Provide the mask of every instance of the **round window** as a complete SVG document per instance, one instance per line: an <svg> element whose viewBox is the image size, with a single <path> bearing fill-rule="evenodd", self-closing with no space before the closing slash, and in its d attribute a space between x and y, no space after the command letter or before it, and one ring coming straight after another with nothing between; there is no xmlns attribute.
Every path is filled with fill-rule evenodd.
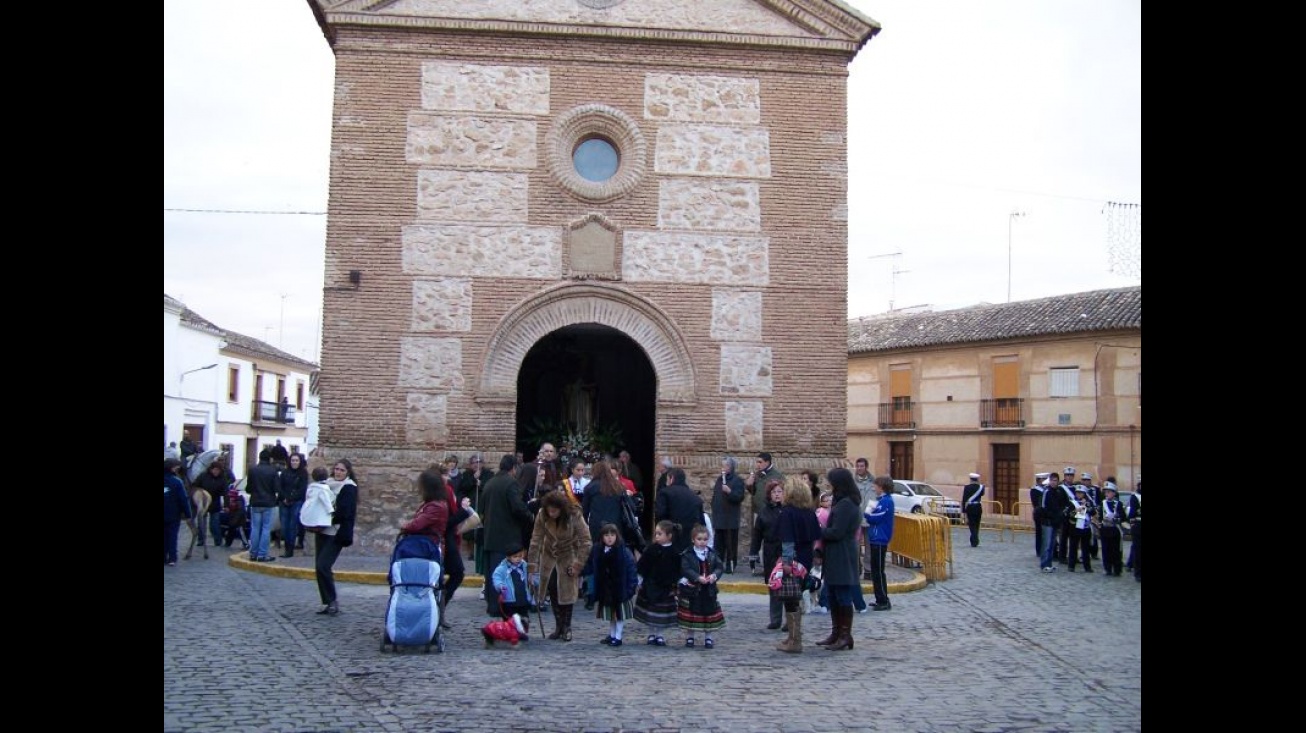
<svg viewBox="0 0 1306 733"><path fill-rule="evenodd" d="M556 119L549 135L547 144L549 167L552 178L562 189L585 201L599 203L613 200L632 191L643 178L645 170L646 144L635 122L621 111L605 105L585 104L564 112Z"/></svg>
<svg viewBox="0 0 1306 733"><path fill-rule="evenodd" d="M616 148L608 141L602 138L594 137L583 141L576 148L573 154L573 162L575 170L579 175L587 180L595 182L603 182L608 180L616 174L619 166L619 157Z"/></svg>

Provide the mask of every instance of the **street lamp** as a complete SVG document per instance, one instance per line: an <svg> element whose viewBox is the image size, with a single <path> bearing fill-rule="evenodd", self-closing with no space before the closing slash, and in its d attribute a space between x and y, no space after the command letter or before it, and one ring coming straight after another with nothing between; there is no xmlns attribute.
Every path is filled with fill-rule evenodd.
<svg viewBox="0 0 1306 733"><path fill-rule="evenodd" d="M1012 262L1012 223L1015 218L1026 216L1025 212L1017 211L1012 211L1009 215L1008 240L1008 283L1007 302L1011 302Z"/></svg>
<svg viewBox="0 0 1306 733"><path fill-rule="evenodd" d="M200 371L211 369L216 367L219 363L214 363L205 366L185 371L181 373L179 381L184 382L184 377L188 374Z"/></svg>

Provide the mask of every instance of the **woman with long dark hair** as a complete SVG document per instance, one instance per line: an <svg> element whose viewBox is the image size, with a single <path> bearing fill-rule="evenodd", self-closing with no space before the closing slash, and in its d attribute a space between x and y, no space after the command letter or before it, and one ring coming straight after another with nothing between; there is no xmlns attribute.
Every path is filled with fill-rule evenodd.
<svg viewBox="0 0 1306 733"><path fill-rule="evenodd" d="M465 577L465 564L460 547L461 538L457 531L458 526L475 513L470 497L458 498L453 483L442 466L432 466L430 470L437 472L445 486L449 514L445 533L443 563L443 572L446 577L441 594L440 603L440 625L442 629L453 629L447 619L447 605L454 593L461 585Z"/></svg>
<svg viewBox="0 0 1306 733"><path fill-rule="evenodd" d="M443 467L434 466L420 473L417 482L422 503L411 519L400 526L400 532L406 535L413 535L425 537L430 541L430 549L438 548L442 566L448 553L444 546L449 516L448 488L443 476Z"/></svg>
<svg viewBox="0 0 1306 733"><path fill-rule="evenodd" d="M332 524L316 535L315 572L320 598L324 606L317 614L334 615L339 613L333 566L343 548L353 545L355 523L358 500L358 487L351 461L344 457L334 463L328 484L335 496Z"/></svg>
<svg viewBox="0 0 1306 733"><path fill-rule="evenodd" d="M857 533L862 521L861 496L851 471L845 468L833 468L826 475L832 490L833 501L826 527L822 531L824 553L823 580L828 591L832 628L829 637L817 644L833 651L851 649L855 646L850 630L854 616L853 595L859 586Z"/></svg>
<svg viewBox="0 0 1306 733"><path fill-rule="evenodd" d="M283 558L293 558L297 542L303 544L300 535L299 514L305 500L307 487L310 480L304 456L297 452L289 455L287 468L278 475L277 495L281 526L283 546Z"/></svg>

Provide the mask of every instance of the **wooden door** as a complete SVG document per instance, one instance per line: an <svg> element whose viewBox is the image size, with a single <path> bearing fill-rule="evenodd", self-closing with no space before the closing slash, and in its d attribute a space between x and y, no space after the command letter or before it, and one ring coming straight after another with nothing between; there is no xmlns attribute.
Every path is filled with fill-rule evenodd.
<svg viewBox="0 0 1306 733"><path fill-rule="evenodd" d="M890 454L889 476L896 479L914 480L913 442L905 441L889 442Z"/></svg>
<svg viewBox="0 0 1306 733"><path fill-rule="evenodd" d="M1004 513L1011 514L1016 501L1020 498L1021 485L1020 478L1020 444L995 444L991 445L993 470L992 483L992 498L1001 504Z"/></svg>

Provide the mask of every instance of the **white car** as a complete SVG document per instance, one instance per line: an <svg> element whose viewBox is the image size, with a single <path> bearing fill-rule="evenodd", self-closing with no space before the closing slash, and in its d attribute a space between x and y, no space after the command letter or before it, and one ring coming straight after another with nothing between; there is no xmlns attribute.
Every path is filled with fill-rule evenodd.
<svg viewBox="0 0 1306 733"><path fill-rule="evenodd" d="M894 489L892 496L896 513L912 513L919 514L926 513L945 516L954 522L961 522L962 514L960 501L945 496L930 484L916 481L893 479ZM866 511L870 510L875 501L872 497L868 503Z"/></svg>

